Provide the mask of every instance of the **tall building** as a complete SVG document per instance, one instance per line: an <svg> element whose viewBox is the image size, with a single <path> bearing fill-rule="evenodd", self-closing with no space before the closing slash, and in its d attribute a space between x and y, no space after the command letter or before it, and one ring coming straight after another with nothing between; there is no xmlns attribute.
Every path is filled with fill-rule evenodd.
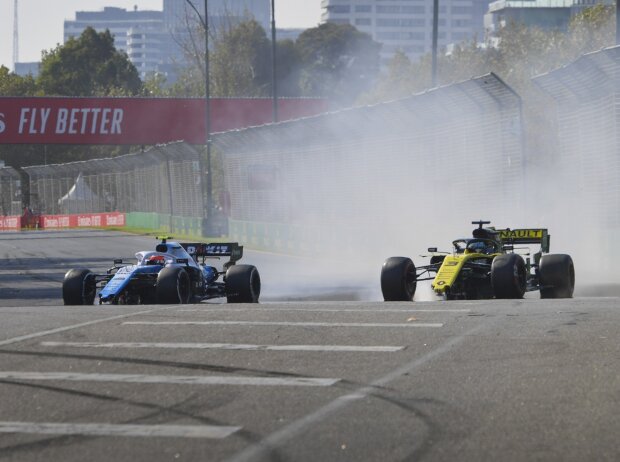
<svg viewBox="0 0 620 462"><path fill-rule="evenodd" d="M384 64L398 51L402 51L414 60L431 51L432 45L433 0L322 0L322 21L354 25L358 30L370 34L375 41L383 44L381 55ZM481 42L484 38L483 17L490 0L441 0L439 7L438 45L442 47L476 38Z"/></svg>
<svg viewBox="0 0 620 462"><path fill-rule="evenodd" d="M210 21L216 23L223 18L237 18L242 19L249 15L258 21L265 30L268 30L270 26L270 2L267 0L209 0L208 4ZM163 6L164 10L164 21L168 29L176 30L186 28L188 20L195 18L196 13L185 0L164 0ZM202 17L204 17L204 0L192 0L192 2Z"/></svg>
<svg viewBox="0 0 620 462"><path fill-rule="evenodd" d="M39 75L40 69L40 62L14 62L14 73L21 76L26 76L30 75L35 78Z"/></svg>
<svg viewBox="0 0 620 462"><path fill-rule="evenodd" d="M135 8L129 11L122 8L110 7L106 7L101 11L92 12L88 11L77 11L75 20L65 20L64 25L64 39L65 43L69 38L74 38L79 37L86 27L93 27L97 32L102 32L108 29L115 38L115 45L117 49L127 52L128 32L131 28L162 28L163 24L163 13L160 11L142 11Z"/></svg>
<svg viewBox="0 0 620 462"><path fill-rule="evenodd" d="M138 10L136 6L133 10L114 7L106 7L101 11L78 11L74 20L65 20L64 25L64 41L80 36L86 27L91 27L100 33L108 29L114 37L116 48L127 53L131 61L137 68L142 79L155 72L164 74L170 84L176 80L178 71L187 62L181 45L189 40L188 25L196 24L197 15L186 0L163 0L163 11ZM254 17L266 31L270 31L271 3L267 0L208 0L210 24L216 29L219 21L228 23L237 19L242 20L250 16ZM204 0L191 0L199 14L204 17Z"/></svg>
<svg viewBox="0 0 620 462"><path fill-rule="evenodd" d="M101 11L91 12L77 11L75 20L64 20L64 41L79 37L86 27L91 27L100 32L107 30L113 35L116 49L127 53L131 61L135 65L143 79L151 72L160 72L169 60L169 49L161 44L171 39L164 29L164 17L162 11L139 11L136 6L133 11L114 7L106 7Z"/></svg>
<svg viewBox="0 0 620 462"><path fill-rule="evenodd" d="M484 22L487 33L493 34L510 22L514 22L536 27L546 30L555 30L566 31L572 16L586 8L598 4L604 4L611 5L615 4L615 0L530 0L526 1L520 0L497 0L490 4L484 18Z"/></svg>

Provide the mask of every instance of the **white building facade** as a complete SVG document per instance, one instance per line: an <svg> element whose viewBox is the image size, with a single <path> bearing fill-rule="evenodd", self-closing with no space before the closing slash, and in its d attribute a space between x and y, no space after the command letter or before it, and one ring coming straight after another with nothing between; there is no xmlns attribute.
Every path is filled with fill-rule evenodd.
<svg viewBox="0 0 620 462"><path fill-rule="evenodd" d="M90 12L82 11L76 12L76 20L64 20L64 41L79 37L87 27L91 27L98 32L109 30L113 36L116 49L127 53L131 61L137 69L142 79L154 72L162 72L161 68L165 67L169 57L167 52L168 48L162 44L171 38L164 28L164 17L162 11L134 10L112 7L105 7L102 11Z"/></svg>

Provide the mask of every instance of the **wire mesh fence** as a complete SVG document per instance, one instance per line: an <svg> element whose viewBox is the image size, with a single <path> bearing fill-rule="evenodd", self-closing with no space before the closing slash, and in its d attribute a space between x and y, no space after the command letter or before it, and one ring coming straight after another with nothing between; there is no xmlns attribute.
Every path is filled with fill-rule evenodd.
<svg viewBox="0 0 620 462"><path fill-rule="evenodd" d="M8 167L0 168L0 216L13 216L20 215L22 210L22 199L21 180L19 174L13 169Z"/></svg>
<svg viewBox="0 0 620 462"><path fill-rule="evenodd" d="M30 199L33 209L42 214L92 213L113 211L132 212L150 212L189 217L203 217L205 210L201 185L200 162L201 153L185 143L175 143L168 145L155 147L147 151L111 158L90 160L64 164L26 167L24 171L30 176Z"/></svg>
<svg viewBox="0 0 620 462"><path fill-rule="evenodd" d="M619 137L620 119L620 47L614 47L585 55L569 65L533 79L535 83L554 98L557 103L558 135L560 163L563 167L561 171L565 184L573 191L578 191L574 198L580 203L587 204L581 211L580 215L586 220L592 220L605 227L620 227L620 141Z"/></svg>
<svg viewBox="0 0 620 462"><path fill-rule="evenodd" d="M300 120L221 134L214 137L214 145L223 158L227 189L231 204L231 229L241 238L252 240L257 231L253 223L299 225L296 237L325 244L338 226L347 227L349 236L358 236L361 228L370 239L391 225L401 226L413 216L422 217L422 221L440 219L446 213L468 221L484 212L501 220L508 208L513 216L522 207L523 159L520 98L493 73L484 76L387 103L357 108ZM296 232L280 227L277 234ZM258 242L269 247L278 246L273 242Z"/></svg>
<svg viewBox="0 0 620 462"><path fill-rule="evenodd" d="M555 220L574 232L581 234L587 247L582 250L583 261L592 261L595 255L597 279L607 280L612 273L604 270L614 268L613 261L620 258L618 243L620 239L620 47L616 46L582 56L572 63L546 74L534 78L534 82L556 101L558 157L554 162L553 181L546 180L538 185L543 206L555 212Z"/></svg>

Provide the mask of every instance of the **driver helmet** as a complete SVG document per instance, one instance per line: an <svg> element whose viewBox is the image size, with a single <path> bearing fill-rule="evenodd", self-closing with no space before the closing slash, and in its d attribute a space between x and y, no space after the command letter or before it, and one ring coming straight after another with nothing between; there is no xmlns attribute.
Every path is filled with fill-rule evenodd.
<svg viewBox="0 0 620 462"><path fill-rule="evenodd" d="M164 266L165 264L165 257L161 255L153 255L147 260L146 264L149 265L159 265Z"/></svg>
<svg viewBox="0 0 620 462"><path fill-rule="evenodd" d="M485 253L487 246L483 241L475 241L468 244L467 249L470 253Z"/></svg>

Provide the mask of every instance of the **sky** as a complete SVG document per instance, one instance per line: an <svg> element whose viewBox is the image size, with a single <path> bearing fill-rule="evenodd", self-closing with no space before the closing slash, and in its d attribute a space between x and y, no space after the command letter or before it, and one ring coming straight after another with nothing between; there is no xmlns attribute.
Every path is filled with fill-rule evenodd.
<svg viewBox="0 0 620 462"><path fill-rule="evenodd" d="M40 61L41 51L53 48L63 41L63 24L65 19L75 19L75 11L100 11L105 6L113 6L131 9L136 5L141 9L162 10L163 0L19 0L19 62ZM275 0L276 22L278 28L309 28L319 24L321 11L320 6L321 0ZM0 64L13 70L13 6L14 0L0 0Z"/></svg>

